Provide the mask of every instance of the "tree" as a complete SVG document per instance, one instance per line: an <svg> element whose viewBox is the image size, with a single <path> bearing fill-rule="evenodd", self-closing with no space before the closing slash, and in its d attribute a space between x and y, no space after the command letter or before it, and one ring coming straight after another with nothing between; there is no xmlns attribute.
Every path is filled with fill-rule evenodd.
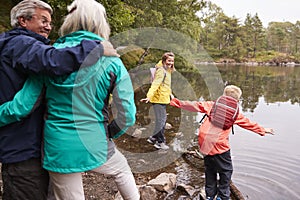
<svg viewBox="0 0 300 200"><path fill-rule="evenodd" d="M131 13L131 11L127 5L125 4L120 0L98 0L106 9L107 16L111 29L111 35L113 35L119 32L129 29L134 21L134 17ZM52 17L53 19L53 23L54 25L52 33L49 37L55 39L58 37L57 32L63 21L64 16L66 16L67 12L67 5L71 4L72 0L67 0L63 1L57 0L48 0L48 2L52 7L54 11L54 13Z"/></svg>
<svg viewBox="0 0 300 200"><path fill-rule="evenodd" d="M300 21L297 21L294 26L293 31L292 44L294 44L293 51L295 54L299 53L299 49L300 37Z"/></svg>
<svg viewBox="0 0 300 200"><path fill-rule="evenodd" d="M294 29L294 25L292 23L288 22L270 22L269 25L267 29L268 47L269 49L284 53L291 53L292 51L291 45L293 40L292 39L292 33Z"/></svg>
<svg viewBox="0 0 300 200"><path fill-rule="evenodd" d="M257 12L253 17L248 13L244 22L244 26L242 27L243 33L243 40L245 47L247 50L247 57L256 57L256 52L262 50L265 38L264 35L264 28L263 28L261 20L259 18ZM252 53L252 55L249 54Z"/></svg>

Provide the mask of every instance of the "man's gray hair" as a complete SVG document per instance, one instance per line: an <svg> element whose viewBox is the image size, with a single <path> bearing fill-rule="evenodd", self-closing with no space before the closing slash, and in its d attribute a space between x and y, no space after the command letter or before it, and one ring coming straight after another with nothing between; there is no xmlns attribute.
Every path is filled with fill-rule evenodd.
<svg viewBox="0 0 300 200"><path fill-rule="evenodd" d="M51 15L52 15L53 11L50 5L45 2L38 0L23 0L11 9L10 15L11 21L11 26L14 28L19 27L18 17L23 17L26 19L31 19L32 17L35 13L35 9L39 8L41 9L48 10Z"/></svg>

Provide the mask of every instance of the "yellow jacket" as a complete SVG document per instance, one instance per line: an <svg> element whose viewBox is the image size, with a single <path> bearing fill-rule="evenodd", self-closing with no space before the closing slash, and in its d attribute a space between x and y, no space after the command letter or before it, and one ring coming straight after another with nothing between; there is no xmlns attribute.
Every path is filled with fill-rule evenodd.
<svg viewBox="0 0 300 200"><path fill-rule="evenodd" d="M171 88L171 70L169 69L166 70L164 67L158 64L157 66L156 64L156 70L154 79L149 90L147 94L147 99L148 97L151 103L168 104L170 103L170 94L172 93Z"/></svg>

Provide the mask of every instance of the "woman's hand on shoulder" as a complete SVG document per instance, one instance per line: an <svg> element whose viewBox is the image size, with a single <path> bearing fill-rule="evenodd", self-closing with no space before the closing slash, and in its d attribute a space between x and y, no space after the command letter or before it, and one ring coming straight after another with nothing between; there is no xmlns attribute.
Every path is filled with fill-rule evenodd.
<svg viewBox="0 0 300 200"><path fill-rule="evenodd" d="M115 50L113 46L109 41L101 41L101 43L103 47L104 51L104 55L107 56L113 56L120 57L119 53L118 55L116 48Z"/></svg>

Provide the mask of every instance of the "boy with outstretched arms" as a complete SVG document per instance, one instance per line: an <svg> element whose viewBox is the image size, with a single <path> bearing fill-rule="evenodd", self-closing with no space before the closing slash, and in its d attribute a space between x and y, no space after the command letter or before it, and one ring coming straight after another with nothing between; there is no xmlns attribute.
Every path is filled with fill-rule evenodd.
<svg viewBox="0 0 300 200"><path fill-rule="evenodd" d="M205 191L207 200L213 200L217 194L217 200L228 200L230 196L230 183L233 169L230 151L229 139L229 135L231 132L232 127L224 130L224 129L211 123L210 117L207 117L199 129L198 141L201 153L204 155L205 173ZM197 102L193 101L181 101L171 95L172 100L169 105L193 112L200 112L208 115L209 116L215 102L211 101ZM265 128L256 123L251 121L241 113L239 112L234 124L263 136L266 134L273 134L273 129L269 128ZM229 85L225 87L223 94L225 96L233 97L237 102L243 93L239 87L233 85ZM217 174L219 174L219 183L217 183Z"/></svg>

